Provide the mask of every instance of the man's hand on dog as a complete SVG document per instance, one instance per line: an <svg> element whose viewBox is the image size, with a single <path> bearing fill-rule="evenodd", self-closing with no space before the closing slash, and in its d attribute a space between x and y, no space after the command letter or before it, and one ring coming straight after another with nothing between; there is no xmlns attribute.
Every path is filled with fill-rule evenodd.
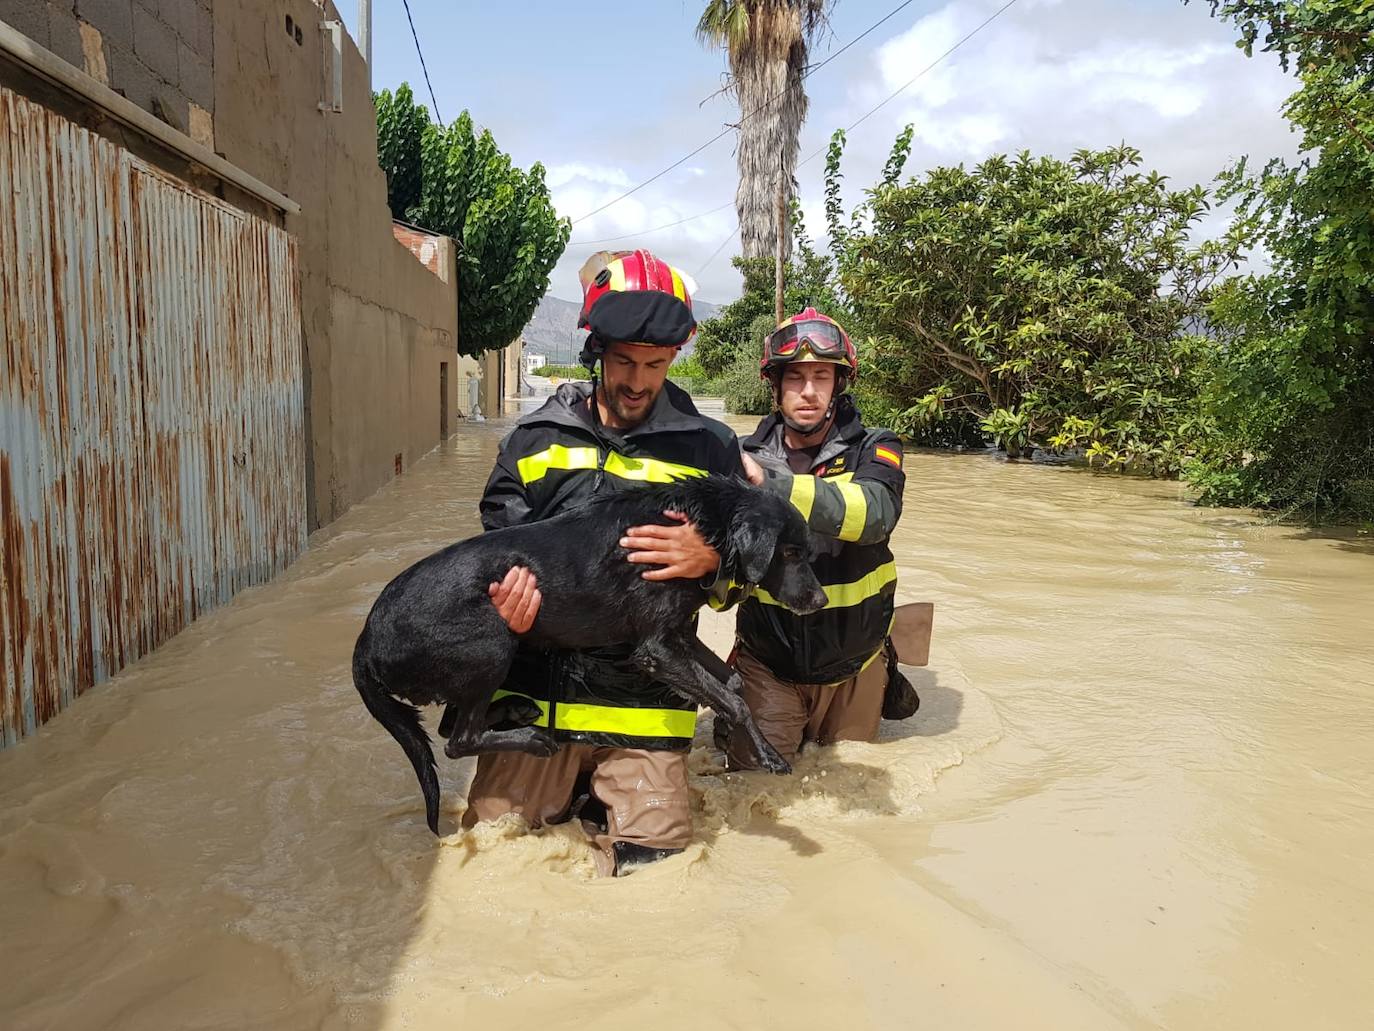
<svg viewBox="0 0 1374 1031"><path fill-rule="evenodd" d="M643 579L657 581L681 578L698 579L717 570L720 563L720 555L701 535L685 514L667 509L663 514L668 518L679 521L673 526L648 525L629 528L619 544L631 553L627 556L629 562L659 566L663 568L647 570L642 574Z"/></svg>
<svg viewBox="0 0 1374 1031"><path fill-rule="evenodd" d="M662 568L646 570L642 575L644 579L658 581L680 578L699 578L719 568L719 554L709 545L683 513L668 510L663 515L678 521L675 526L649 525L629 528L619 543L631 553L626 557L631 563L654 565ZM525 567L511 567L501 583L491 583L487 591L500 616L514 633L523 634L531 628L537 615L542 597L533 573Z"/></svg>
<svg viewBox="0 0 1374 1031"><path fill-rule="evenodd" d="M766 478L763 468L749 453L741 452L741 459L748 481L754 486L762 486Z"/></svg>
<svg viewBox="0 0 1374 1031"><path fill-rule="evenodd" d="M510 569L502 582L489 584L489 594L501 617L513 632L519 634L527 632L531 627L537 614L542 596L537 588L534 574L528 568L516 566Z"/></svg>

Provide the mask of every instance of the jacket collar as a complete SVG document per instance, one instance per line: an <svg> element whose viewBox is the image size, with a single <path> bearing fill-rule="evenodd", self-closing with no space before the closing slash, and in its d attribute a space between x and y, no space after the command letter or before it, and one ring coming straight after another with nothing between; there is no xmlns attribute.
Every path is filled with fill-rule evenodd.
<svg viewBox="0 0 1374 1031"><path fill-rule="evenodd" d="M698 432L704 428L705 421L686 392L670 381L666 381L647 418L637 426L623 432L601 426L599 431L607 437L628 440L643 436L666 432ZM538 409L520 420L526 426L546 425L587 431L592 428L590 409L592 386L587 380L560 384L555 393Z"/></svg>

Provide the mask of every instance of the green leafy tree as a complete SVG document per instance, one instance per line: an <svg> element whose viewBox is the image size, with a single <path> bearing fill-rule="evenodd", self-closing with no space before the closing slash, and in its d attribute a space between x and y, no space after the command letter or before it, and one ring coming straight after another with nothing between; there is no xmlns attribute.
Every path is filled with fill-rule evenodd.
<svg viewBox="0 0 1374 1031"><path fill-rule="evenodd" d="M458 248L459 353L473 355L509 344L528 321L549 285L549 274L568 243L571 222L556 215L539 162L526 171L514 166L509 156L499 150L489 130L477 131L467 110L445 129L430 122L426 108L416 106L408 86L401 86L394 95L384 90L378 97L378 153L388 177L388 193L394 217L455 238Z"/></svg>
<svg viewBox="0 0 1374 1031"><path fill-rule="evenodd" d="M388 186L388 204L395 217L406 221L406 213L419 204L422 186L421 159L423 133L430 120L427 108L416 104L410 86L403 83L394 94L386 90L374 95L378 129L377 142L379 163L386 175Z"/></svg>
<svg viewBox="0 0 1374 1031"><path fill-rule="evenodd" d="M1197 401L1198 366L1210 343L1195 331L1213 282L1234 260L1234 242L1190 247L1189 232L1208 206L1204 188L1172 190L1158 173L1138 171L1140 153L1124 145L1100 152L1080 151L1069 161L1029 155L991 157L974 169L939 167L900 186L889 169L850 224L839 260L841 279L858 324L874 336L861 349L868 388L887 398L900 416L898 430L920 429L951 417L972 418L1012 456L1080 448L1098 464L1162 474L1176 473L1206 422Z"/></svg>
<svg viewBox="0 0 1374 1031"><path fill-rule="evenodd" d="M1210 501L1271 506L1310 517L1351 516L1374 520L1374 3L1369 0L1211 0L1212 14L1238 26L1240 47L1250 56L1256 47L1276 54L1285 69L1295 71L1299 86L1282 110L1301 135L1302 158L1291 164L1275 159L1256 171L1245 159L1222 175L1220 196L1238 204L1234 232L1266 250L1271 262L1268 273L1235 278L1219 290L1208 317L1225 344L1215 352L1206 398L1218 427L1188 475Z"/></svg>

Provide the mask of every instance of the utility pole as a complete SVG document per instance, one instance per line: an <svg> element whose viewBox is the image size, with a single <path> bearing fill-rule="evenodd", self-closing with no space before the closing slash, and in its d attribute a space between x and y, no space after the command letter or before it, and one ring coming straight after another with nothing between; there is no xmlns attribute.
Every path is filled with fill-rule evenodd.
<svg viewBox="0 0 1374 1031"><path fill-rule="evenodd" d="M370 95L372 88L372 0L359 0L359 45L367 71L367 84Z"/></svg>
<svg viewBox="0 0 1374 1031"><path fill-rule="evenodd" d="M786 178L781 167L778 178L777 205L777 220L775 258L775 323L780 325L784 318L784 265L786 218Z"/></svg>

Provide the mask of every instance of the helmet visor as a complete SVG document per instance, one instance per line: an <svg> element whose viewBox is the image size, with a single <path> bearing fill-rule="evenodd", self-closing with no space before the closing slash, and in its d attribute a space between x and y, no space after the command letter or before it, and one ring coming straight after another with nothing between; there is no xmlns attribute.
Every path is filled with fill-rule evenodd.
<svg viewBox="0 0 1374 1031"><path fill-rule="evenodd" d="M808 348L815 357L849 361L842 330L833 323L817 320L809 320L787 325L770 334L765 341L765 361L771 364L789 362Z"/></svg>

